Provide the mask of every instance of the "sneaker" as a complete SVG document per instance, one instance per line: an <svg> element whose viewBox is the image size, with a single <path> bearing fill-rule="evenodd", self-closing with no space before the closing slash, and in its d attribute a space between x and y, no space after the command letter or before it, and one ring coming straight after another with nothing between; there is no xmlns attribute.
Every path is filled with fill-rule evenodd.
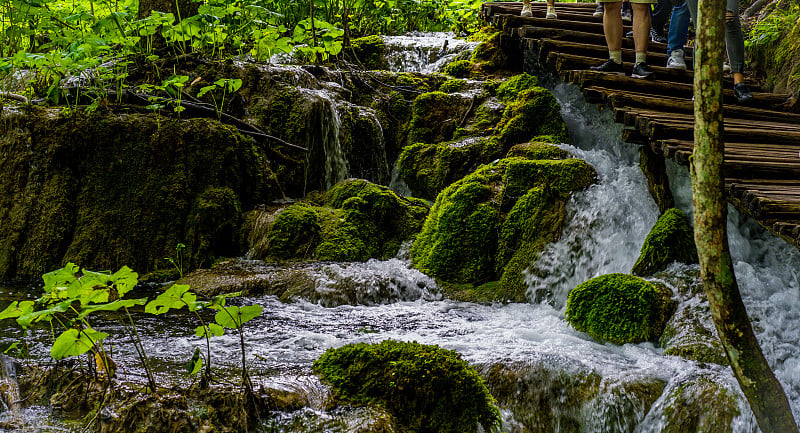
<svg viewBox="0 0 800 433"><path fill-rule="evenodd" d="M754 97L745 83L739 83L734 85L733 92L734 90L734 95L740 104L746 104L753 100Z"/></svg>
<svg viewBox="0 0 800 433"><path fill-rule="evenodd" d="M530 3L528 3L523 5L521 15L523 17L532 17L532 8Z"/></svg>
<svg viewBox="0 0 800 433"><path fill-rule="evenodd" d="M655 28L651 27L650 30L650 37L652 42L662 43L666 43L667 39L663 36L658 33Z"/></svg>
<svg viewBox="0 0 800 433"><path fill-rule="evenodd" d="M730 64L728 62L724 62L723 65L723 72L730 72L731 70Z"/></svg>
<svg viewBox="0 0 800 433"><path fill-rule="evenodd" d="M599 66L590 67L590 69L594 71L611 73L616 74L620 74L624 75L623 68L622 64L617 63L609 58L606 62Z"/></svg>
<svg viewBox="0 0 800 433"><path fill-rule="evenodd" d="M594 16L592 17L602 17L604 13L604 7L603 3L597 3L597 6L595 10L592 15Z"/></svg>
<svg viewBox="0 0 800 433"><path fill-rule="evenodd" d="M687 66L684 59L684 49L677 49L671 51L670 55L667 61L666 68L673 69L686 70Z"/></svg>
<svg viewBox="0 0 800 433"><path fill-rule="evenodd" d="M624 1L621 10L621 16L623 21L631 22L632 20L632 9L629 3Z"/></svg>
<svg viewBox="0 0 800 433"><path fill-rule="evenodd" d="M654 78L653 72L649 69L648 65L644 62L639 62L634 64L633 70L631 76L631 77L636 78L642 78L646 79L650 78Z"/></svg>
<svg viewBox="0 0 800 433"><path fill-rule="evenodd" d="M546 15L546 19L557 19L557 15L554 6L548 6L547 8Z"/></svg>

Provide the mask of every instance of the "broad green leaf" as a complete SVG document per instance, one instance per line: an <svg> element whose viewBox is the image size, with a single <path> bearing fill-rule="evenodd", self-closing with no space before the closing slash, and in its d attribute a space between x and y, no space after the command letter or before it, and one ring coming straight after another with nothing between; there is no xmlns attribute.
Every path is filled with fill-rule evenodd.
<svg viewBox="0 0 800 433"><path fill-rule="evenodd" d="M78 316L79 320L90 314L97 311L116 311L122 308L130 308L137 305L143 305L147 302L147 298L141 298L137 299L124 300L120 299L109 303L86 306L82 308L81 312Z"/></svg>
<svg viewBox="0 0 800 433"><path fill-rule="evenodd" d="M90 328L80 330L72 328L63 332L55 341L51 349L51 356L57 360L72 356L77 356L85 353L92 349L96 342L100 341L106 338L108 334L94 330Z"/></svg>
<svg viewBox="0 0 800 433"><path fill-rule="evenodd" d="M213 90L218 86L214 85L209 85L211 86L206 86L201 88L197 95L198 98L200 98L206 94L208 92ZM171 261L172 259L170 258L166 258Z"/></svg>
<svg viewBox="0 0 800 433"><path fill-rule="evenodd" d="M22 316L28 313L33 309L34 303L33 301L14 301L4 310L0 314L0 320L10 318L14 318Z"/></svg>
<svg viewBox="0 0 800 433"><path fill-rule="evenodd" d="M209 337L216 336L218 337L224 335L224 328L216 323L210 323L206 326L198 326L195 330L195 335L199 337Z"/></svg>
<svg viewBox="0 0 800 433"><path fill-rule="evenodd" d="M215 321L222 326L231 329L239 329L245 323L260 315L263 311L263 307L260 305L252 305L250 306L242 306L244 307L232 306L226 307L215 314Z"/></svg>
<svg viewBox="0 0 800 433"><path fill-rule="evenodd" d="M183 297L191 287L187 285L174 284L156 298L148 303L145 308L146 313L159 315L165 313L171 309L179 309L188 304L183 300Z"/></svg>
<svg viewBox="0 0 800 433"><path fill-rule="evenodd" d="M44 291L49 293L56 288L64 288L68 287L75 282L77 282L76 274L80 269L80 267L72 263L68 263L63 268L44 274L42 277L44 281Z"/></svg>
<svg viewBox="0 0 800 433"><path fill-rule="evenodd" d="M190 376L196 375L201 369L203 365L203 360L200 354L200 349L196 348L192 357L187 364L187 370Z"/></svg>
<svg viewBox="0 0 800 433"><path fill-rule="evenodd" d="M52 320L52 316L57 313L62 313L68 310L75 299L68 299L57 304L47 309L33 312L29 312L17 318L18 325L26 329L35 321L42 321L40 320L48 321Z"/></svg>
<svg viewBox="0 0 800 433"><path fill-rule="evenodd" d="M128 267L124 266L110 276L110 278L118 294L119 298L123 298L125 294L134 288L138 283L138 274Z"/></svg>

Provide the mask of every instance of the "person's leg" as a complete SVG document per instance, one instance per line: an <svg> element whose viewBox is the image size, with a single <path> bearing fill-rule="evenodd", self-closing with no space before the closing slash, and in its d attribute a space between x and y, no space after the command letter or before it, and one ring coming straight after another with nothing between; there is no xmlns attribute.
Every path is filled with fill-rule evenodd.
<svg viewBox="0 0 800 433"><path fill-rule="evenodd" d="M668 41L667 54L671 54L672 50L680 49L683 50L688 40L688 30L690 22L690 16L688 6L686 2L684 2L680 5L673 7L670 19L668 35Z"/></svg>
<svg viewBox="0 0 800 433"><path fill-rule="evenodd" d="M739 0L727 0L726 9L726 47L734 84L734 95L737 99L739 103L749 103L754 97L744 82L744 38L738 14L739 6Z"/></svg>
<svg viewBox="0 0 800 433"><path fill-rule="evenodd" d="M595 71L619 74L623 74L622 67L622 57L621 52L623 28L621 14L621 1L612 1L603 1L604 10L603 17L603 23L604 33L609 53L609 60L599 66L589 68Z"/></svg>
<svg viewBox="0 0 800 433"><path fill-rule="evenodd" d="M651 19L652 27L660 37L664 37L664 29L668 19L669 19L673 8L671 0L659 0L653 10Z"/></svg>
<svg viewBox="0 0 800 433"><path fill-rule="evenodd" d="M546 19L557 19L557 15L555 9L555 5L554 7L555 0L547 0L547 4Z"/></svg>
<svg viewBox="0 0 800 433"><path fill-rule="evenodd" d="M531 17L532 15L532 9L530 0L523 0L523 5L521 13L522 18L523 17Z"/></svg>
<svg viewBox="0 0 800 433"><path fill-rule="evenodd" d="M645 57L650 37L649 31L651 26L650 4L648 3L632 3L633 11L633 31L635 51L637 55L637 62L638 64L642 53Z"/></svg>

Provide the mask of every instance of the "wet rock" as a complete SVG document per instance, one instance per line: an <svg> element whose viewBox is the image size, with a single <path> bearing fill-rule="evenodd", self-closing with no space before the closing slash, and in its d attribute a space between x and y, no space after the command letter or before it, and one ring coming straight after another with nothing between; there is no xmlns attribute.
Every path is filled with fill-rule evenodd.
<svg viewBox="0 0 800 433"><path fill-rule="evenodd" d="M296 203L270 211L255 211L249 215L247 231L249 235L250 254L251 258L281 260L293 259L310 260L365 261L370 258L387 259L396 255L402 242L407 241L420 230L429 209L425 201L418 199L400 197L387 188L359 179L350 179L340 183L325 193L310 196L307 201Z"/></svg>
<svg viewBox="0 0 800 433"><path fill-rule="evenodd" d="M192 267L210 264L211 257L242 253L237 235L243 210L280 196L272 166L266 159L266 148L216 120L161 118L155 115L96 113L65 113L51 109L33 109L29 114L4 116L0 141L6 155L0 160L0 187L5 193L0 201L0 278L34 278L69 261L79 262L88 267L106 269L128 265L144 273L172 266L162 258L173 257L177 243L186 243L185 266Z"/></svg>
<svg viewBox="0 0 800 433"><path fill-rule="evenodd" d="M684 213L678 209L672 208L661 215L646 238L642 247L640 255L632 270L632 274L644 277L665 269L668 265L674 262L689 264L698 264L697 250L694 241L693 228Z"/></svg>
<svg viewBox="0 0 800 433"><path fill-rule="evenodd" d="M507 158L494 163L483 166L473 173L452 184L439 194L421 231L411 249L412 264L417 268L448 283L478 285L491 281L500 281L495 285L482 287L481 293L457 290L454 296L472 300L524 301L526 288L521 273L539 253L546 243L554 241L559 236L564 217L564 206L571 192L588 186L594 181L595 173L591 166L579 159L549 160L529 160L522 158Z"/></svg>
<svg viewBox="0 0 800 433"><path fill-rule="evenodd" d="M675 310L676 302L672 298L672 291L660 284L655 284L634 276L623 274L608 274L594 278L579 285L569 293L565 315L567 320L576 330L587 333L596 339L616 344L635 343L646 341L656 341L661 335L668 320Z"/></svg>
<svg viewBox="0 0 800 433"><path fill-rule="evenodd" d="M497 363L481 366L480 370L492 395L496 398L501 409L509 413L504 420L504 430L513 433L549 433L555 431L570 433L586 432L625 433L632 432L661 394L665 384L661 379L634 374L621 377L605 377L574 362L556 357L541 356L530 362Z"/></svg>
<svg viewBox="0 0 800 433"><path fill-rule="evenodd" d="M241 292L246 296L274 295L285 302L303 300L331 307L342 305L373 305L422 299L433 300L438 299L438 287L432 279L417 271L409 269L406 264L396 259L381 262L374 260L361 264L327 263L313 262L309 263L289 262L276 264L249 260L234 259L217 264L213 269L197 269L178 282L191 286L192 290L208 298L223 293Z"/></svg>
<svg viewBox="0 0 800 433"><path fill-rule="evenodd" d="M487 432L499 422L499 413L490 394L479 375L455 352L434 346L388 340L378 344L352 344L328 350L314 363L314 370L324 382L330 383L335 396L340 399L361 405L378 405L386 409L404 431L439 433L462 433L477 432L479 424Z"/></svg>
<svg viewBox="0 0 800 433"><path fill-rule="evenodd" d="M344 50L345 57L356 56L352 60L361 65L367 70L384 69L388 69L388 63L386 59L387 47L383 39L378 35L372 35L364 37L358 38L351 40L351 45L352 51Z"/></svg>

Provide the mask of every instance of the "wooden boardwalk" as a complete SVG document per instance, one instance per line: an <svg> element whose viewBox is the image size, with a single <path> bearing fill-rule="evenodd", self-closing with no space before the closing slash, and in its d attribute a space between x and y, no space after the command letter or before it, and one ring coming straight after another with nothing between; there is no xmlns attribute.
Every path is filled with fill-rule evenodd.
<svg viewBox="0 0 800 433"><path fill-rule="evenodd" d="M601 104L613 111L616 121L625 124L623 136L625 141L647 146L655 153L687 165L693 147L693 132L692 71L666 69L666 44L650 42L647 63L656 75L656 80L645 80L587 70L591 66L599 65L609 57L602 29L602 17L592 17L596 3L556 3L558 20L544 20L545 2L533 2L533 17L520 18L521 2L492 2L483 4L481 16L503 31L503 45L512 49L526 50L526 57L535 59L539 66L555 72L566 82L578 85L590 102ZM756 100L747 106L736 105L730 79L726 78L724 98L725 130L725 174L729 201L763 226L800 249L800 114L788 112L784 109L788 95L762 92L758 86L750 85ZM625 38L623 42L623 59L625 73L630 74L634 54L632 38ZM687 63L691 69L691 50L687 51ZM625 32L631 29L625 24Z"/></svg>

